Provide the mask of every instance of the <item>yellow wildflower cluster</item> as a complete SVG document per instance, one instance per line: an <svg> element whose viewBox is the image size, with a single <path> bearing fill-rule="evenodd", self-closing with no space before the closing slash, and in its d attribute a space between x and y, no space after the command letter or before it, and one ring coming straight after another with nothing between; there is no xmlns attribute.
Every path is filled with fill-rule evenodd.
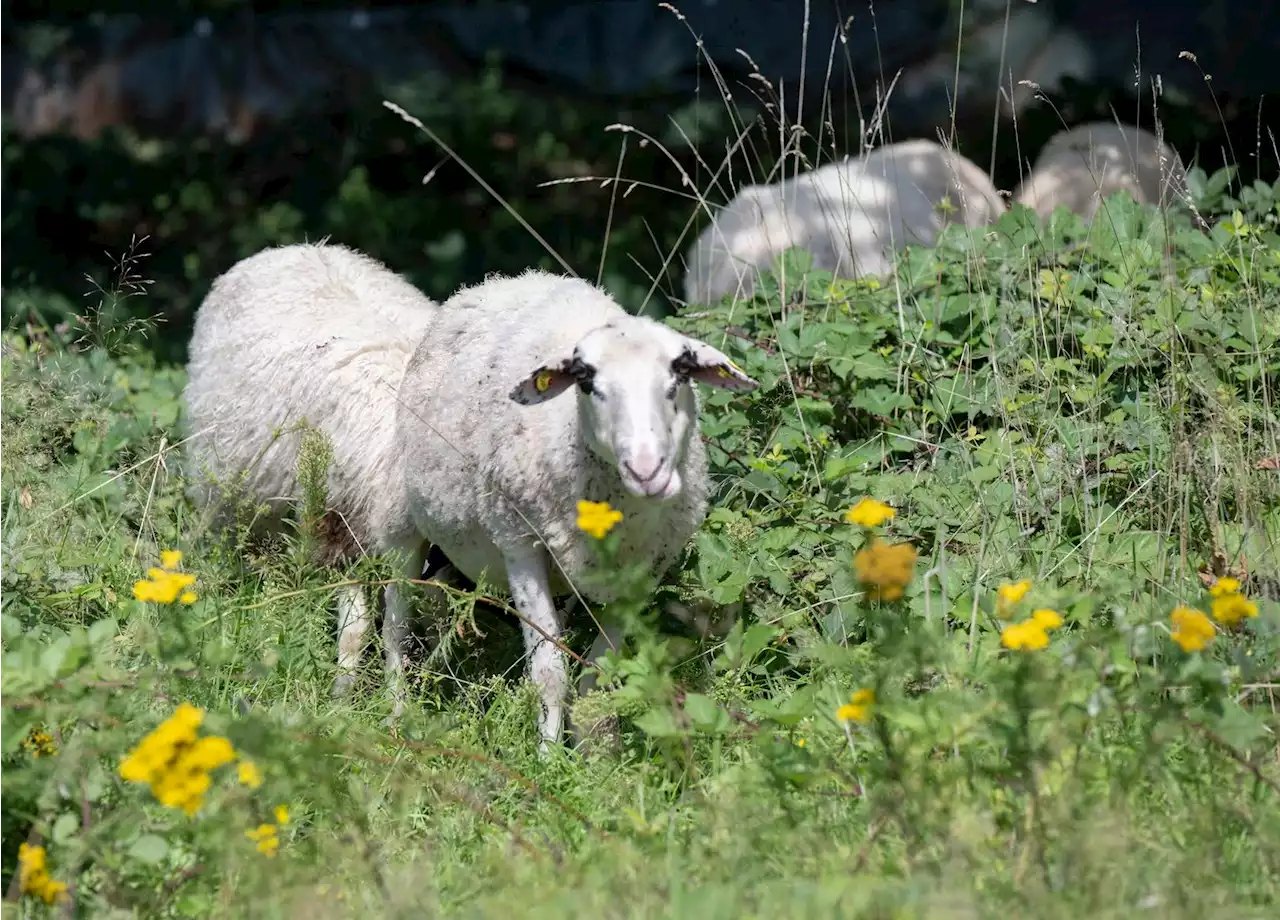
<svg viewBox="0 0 1280 920"><path fill-rule="evenodd" d="M29 752L33 759L37 759L42 756L51 756L57 753L57 748L51 736L41 728L33 728L29 734L22 741L23 748Z"/></svg>
<svg viewBox="0 0 1280 920"><path fill-rule="evenodd" d="M874 528L894 518L895 512L892 507L869 497L865 497L847 511L844 518L848 523L867 528Z"/></svg>
<svg viewBox="0 0 1280 920"><path fill-rule="evenodd" d="M289 813L286 805L280 804L274 809L275 823L262 823L258 827L245 831L245 836L256 844L258 852L269 858L275 856L279 846L278 828L289 822Z"/></svg>
<svg viewBox="0 0 1280 920"><path fill-rule="evenodd" d="M242 759L237 767L238 780L241 784L249 788L254 789L259 788L263 782L261 774L257 766L253 761L246 759Z"/></svg>
<svg viewBox="0 0 1280 920"><path fill-rule="evenodd" d="M1006 583L997 588L997 601L996 605L997 615L1002 619L1011 619L1013 609L1021 602L1032 587L1032 582L1029 578L1013 583Z"/></svg>
<svg viewBox="0 0 1280 920"><path fill-rule="evenodd" d="M578 518L577 525L581 530L597 539L602 539L618 523L623 519L623 514L610 506L608 502L594 502L582 500L577 503Z"/></svg>
<svg viewBox="0 0 1280 920"><path fill-rule="evenodd" d="M1171 613L1170 617L1173 624L1171 638L1184 652L1191 653L1203 650L1214 637L1216 630L1209 618L1203 611L1185 606L1178 606Z"/></svg>
<svg viewBox="0 0 1280 920"><path fill-rule="evenodd" d="M1240 591L1241 585L1237 578L1225 577L1218 580L1208 591L1212 597L1211 610L1214 619L1226 626L1231 627L1237 625L1242 619L1256 617L1258 612L1256 603L1246 599Z"/></svg>
<svg viewBox="0 0 1280 920"><path fill-rule="evenodd" d="M21 892L31 894L42 899L48 904L67 900L67 885L54 879L48 874L46 852L43 846L32 846L24 841L19 848L19 884Z"/></svg>
<svg viewBox="0 0 1280 920"><path fill-rule="evenodd" d="M1043 649L1049 645L1049 633L1063 625L1062 617L1055 611L1047 608L1034 610L1030 618L1020 622L1009 624L1002 629L1001 644L1012 650L1022 650L1031 651Z"/></svg>
<svg viewBox="0 0 1280 920"><path fill-rule="evenodd" d="M866 587L868 597L873 600L894 601L903 597L905 587L912 577L917 555L915 548L910 544L903 543L891 545L877 538L854 556L854 565L857 579Z"/></svg>
<svg viewBox="0 0 1280 920"><path fill-rule="evenodd" d="M854 722L862 725L870 721L871 709L876 699L874 689L864 688L853 692L850 697L850 702L839 707L836 713L837 719L842 722Z"/></svg>
<svg viewBox="0 0 1280 920"><path fill-rule="evenodd" d="M197 730L203 721L204 711L184 701L171 716L148 735L129 753L119 766L119 776L130 782L148 783L157 800L167 807L179 808L189 815L193 815L203 806L205 793L211 785L210 771L235 760L236 754L231 742L220 736L197 737Z"/></svg>
<svg viewBox="0 0 1280 920"><path fill-rule="evenodd" d="M135 583L133 590L134 597L141 601L168 604L178 601L183 604L193 604L196 600L198 595L189 588L197 581L194 575L178 571L182 556L179 550L166 550L161 553L161 567L148 569L148 578Z"/></svg>

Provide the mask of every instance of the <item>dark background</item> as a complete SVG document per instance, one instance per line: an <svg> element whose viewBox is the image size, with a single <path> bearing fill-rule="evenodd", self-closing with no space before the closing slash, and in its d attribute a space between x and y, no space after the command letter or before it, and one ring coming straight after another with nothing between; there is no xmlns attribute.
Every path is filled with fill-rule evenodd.
<svg viewBox="0 0 1280 920"><path fill-rule="evenodd" d="M705 191L730 142L753 124L711 201L765 175L779 155L778 111L804 104L802 122L830 150L857 152L860 125L896 72L954 50L956 4L946 0L883 0L875 4L812 0L808 48L800 41L806 9L802 0L696 0L681 5L686 22L651 2L310 3L215 0L4 3L3 304L5 326L53 325L81 313L98 341L136 315L161 323L152 343L164 359L182 360L193 312L215 275L263 246L324 236L369 251L439 299L490 272L561 266L521 224L435 143L379 103L393 98L437 133L583 277L597 277L631 308L676 309L683 251L703 222L682 176ZM1088 39L1102 70L1088 85L1072 84L1012 122L1003 120L993 148L993 92L962 94L953 123L958 146L1008 190L1050 133L1093 116L1153 124L1152 78L1168 89L1158 108L1168 142L1207 171L1234 162L1243 181L1276 175L1271 115L1280 4L1058 0L1051 12ZM885 121L891 139L952 132L948 85L905 99L891 97ZM753 77L739 47L784 91L779 99ZM1004 4L970 0L970 15L1003 17ZM598 182L546 182L616 175L624 181L609 188ZM852 16L845 42L832 42L836 25ZM726 106L716 75L734 100Z"/></svg>

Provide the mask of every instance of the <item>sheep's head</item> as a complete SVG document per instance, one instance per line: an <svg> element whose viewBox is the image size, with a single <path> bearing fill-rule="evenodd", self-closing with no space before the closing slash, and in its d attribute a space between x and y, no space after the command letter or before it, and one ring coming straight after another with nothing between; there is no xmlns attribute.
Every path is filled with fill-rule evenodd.
<svg viewBox="0 0 1280 920"><path fill-rule="evenodd" d="M754 389L758 384L739 369L721 351L651 320L633 317L594 329L577 342L572 352L535 369L509 393L512 400L528 406L554 398L576 385L581 426L590 450L617 468L623 487L636 496L666 500L678 495L683 485L679 471L692 433L696 431L697 400L690 385L692 381L738 391Z"/></svg>

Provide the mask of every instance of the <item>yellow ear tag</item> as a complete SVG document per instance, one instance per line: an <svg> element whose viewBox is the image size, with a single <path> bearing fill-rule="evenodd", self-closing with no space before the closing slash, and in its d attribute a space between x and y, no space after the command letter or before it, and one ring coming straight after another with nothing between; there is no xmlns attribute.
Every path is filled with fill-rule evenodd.
<svg viewBox="0 0 1280 920"><path fill-rule="evenodd" d="M550 370L542 370L536 376L534 382L535 389L540 393L545 393L551 386L553 375Z"/></svg>
<svg viewBox="0 0 1280 920"><path fill-rule="evenodd" d="M717 369L718 375L722 378L728 378L732 376L731 372L724 366L718 366Z"/></svg>

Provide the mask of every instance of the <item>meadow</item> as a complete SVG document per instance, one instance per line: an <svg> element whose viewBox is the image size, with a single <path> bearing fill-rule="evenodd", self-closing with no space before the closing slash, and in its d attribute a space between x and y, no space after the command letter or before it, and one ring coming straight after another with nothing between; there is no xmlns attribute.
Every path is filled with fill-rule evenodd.
<svg viewBox="0 0 1280 920"><path fill-rule="evenodd" d="M390 578L386 559L340 573L311 564L311 526L323 504L324 445L307 454L309 493L295 530L267 543L209 531L183 493L180 367L154 357L146 323L33 325L5 332L3 359L3 858L6 917L485 917L1228 918L1273 917L1280 901L1280 551L1280 186L1191 172L1192 199L1205 224L1116 197L1090 226L1064 211L1043 222L1017 208L984 232L950 228L933 249L908 248L887 280L837 280L788 252L747 301L691 307L667 322L720 346L762 386L747 396L705 391L702 424L716 484L712 510L677 568L659 583L615 554L613 533L600 538L600 577L629 580L628 646L601 663L601 691L574 708L578 721L606 726L591 746L538 756L533 693L522 677L518 623L486 588L451 594L447 616L428 622L410 712L391 726L376 647L354 696L334 702L333 587ZM146 297L145 279L127 272L109 297ZM591 640L585 619L569 644L582 653Z"/></svg>

